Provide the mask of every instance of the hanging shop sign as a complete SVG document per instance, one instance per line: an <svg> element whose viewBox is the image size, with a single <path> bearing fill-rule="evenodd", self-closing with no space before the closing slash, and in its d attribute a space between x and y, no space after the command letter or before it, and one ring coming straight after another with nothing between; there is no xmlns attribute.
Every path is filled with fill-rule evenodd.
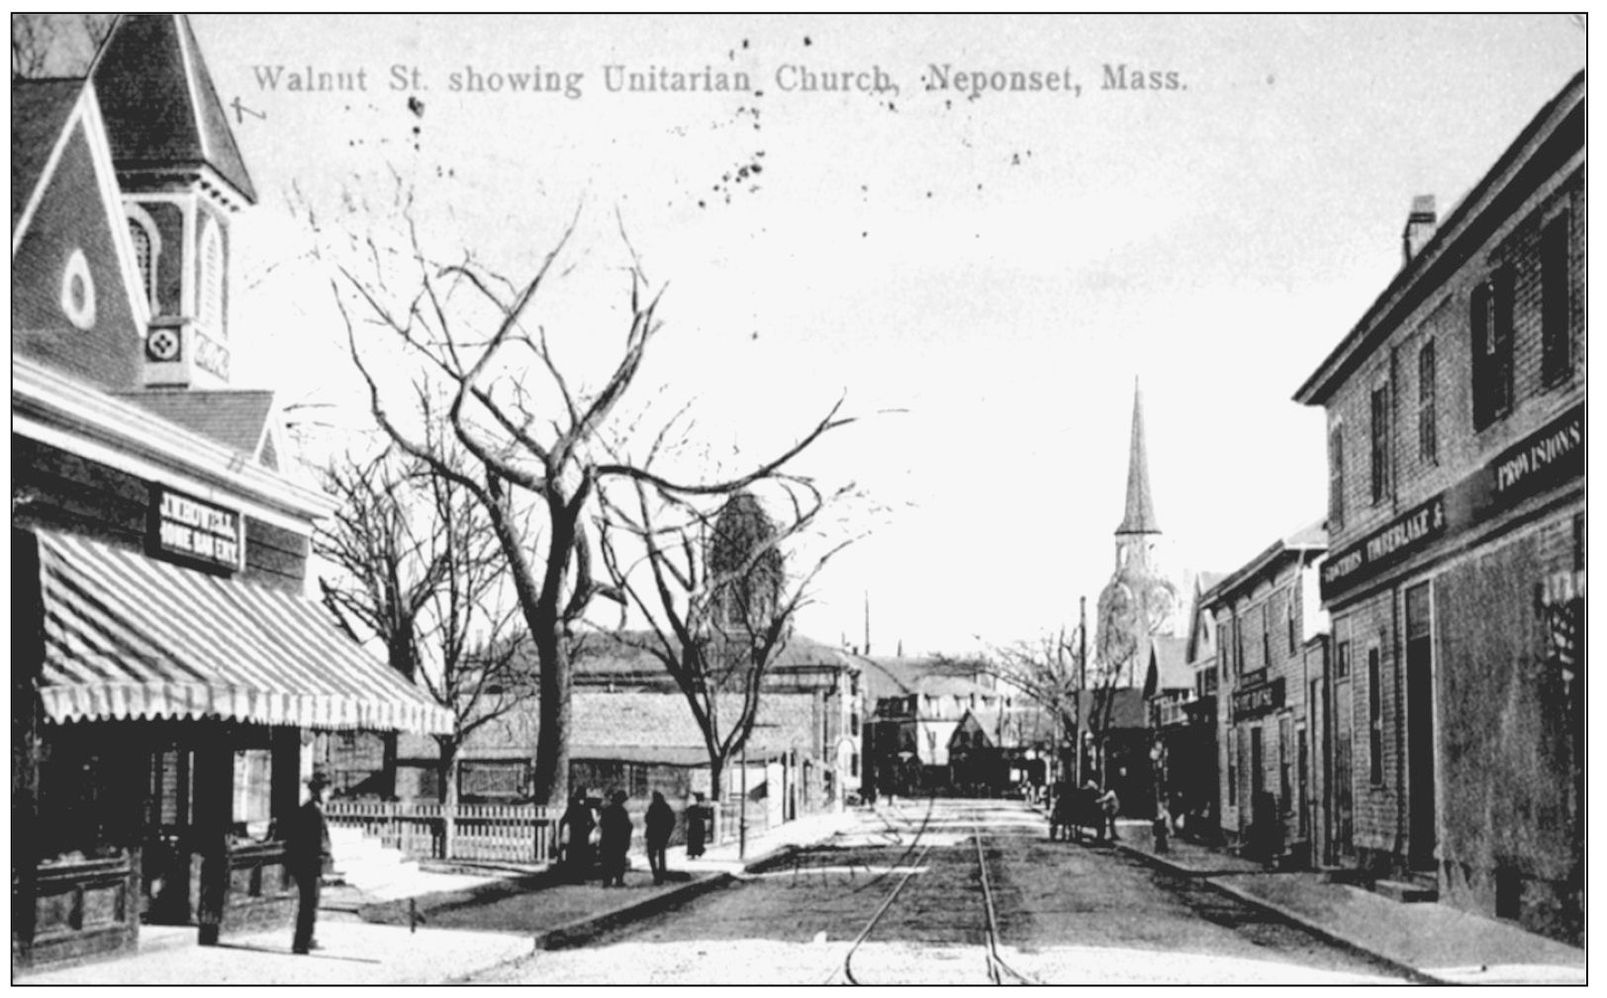
<svg viewBox="0 0 1607 998"><path fill-rule="evenodd" d="M1265 714L1283 707L1285 700L1285 678L1279 677L1270 682L1233 691L1233 716L1236 721Z"/></svg>
<svg viewBox="0 0 1607 998"><path fill-rule="evenodd" d="M1324 600L1329 600L1344 591L1376 575L1384 569L1425 548L1446 533L1445 497L1442 493L1416 507L1326 560L1321 571L1321 593Z"/></svg>
<svg viewBox="0 0 1607 998"><path fill-rule="evenodd" d="M149 538L152 553L187 563L235 571L241 566L241 525L239 512L160 486L153 486Z"/></svg>

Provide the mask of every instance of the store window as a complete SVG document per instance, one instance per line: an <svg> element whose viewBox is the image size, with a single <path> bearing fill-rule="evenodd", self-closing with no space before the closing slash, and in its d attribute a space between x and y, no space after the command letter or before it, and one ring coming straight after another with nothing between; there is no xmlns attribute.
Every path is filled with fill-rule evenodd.
<svg viewBox="0 0 1607 998"><path fill-rule="evenodd" d="M271 752L267 749L242 749L234 752L234 792L232 814L235 834L257 839L266 838L271 812Z"/></svg>

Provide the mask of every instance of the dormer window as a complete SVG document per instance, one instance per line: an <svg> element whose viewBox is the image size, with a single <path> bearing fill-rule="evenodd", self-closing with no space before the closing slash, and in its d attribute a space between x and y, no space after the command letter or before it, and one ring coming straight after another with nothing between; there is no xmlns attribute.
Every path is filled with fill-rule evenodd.
<svg viewBox="0 0 1607 998"><path fill-rule="evenodd" d="M200 265L198 307L199 318L203 327L211 334L221 339L225 334L223 318L224 306L224 256L221 237L217 224L209 218L204 224L200 244Z"/></svg>

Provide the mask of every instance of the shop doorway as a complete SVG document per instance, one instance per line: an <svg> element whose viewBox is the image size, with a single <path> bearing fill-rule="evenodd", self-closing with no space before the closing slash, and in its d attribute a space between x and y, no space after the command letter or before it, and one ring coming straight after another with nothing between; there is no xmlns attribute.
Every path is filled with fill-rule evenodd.
<svg viewBox="0 0 1607 998"><path fill-rule="evenodd" d="M1351 683L1347 680L1336 683L1334 691L1333 758L1332 782L1333 792L1333 842L1335 858L1351 855L1353 849L1354 813L1353 809L1352 748L1353 708L1351 697Z"/></svg>
<svg viewBox="0 0 1607 998"><path fill-rule="evenodd" d="M1423 583L1405 591L1409 818L1409 864L1414 869L1434 869L1437 840L1434 752L1433 681L1430 593L1429 583Z"/></svg>

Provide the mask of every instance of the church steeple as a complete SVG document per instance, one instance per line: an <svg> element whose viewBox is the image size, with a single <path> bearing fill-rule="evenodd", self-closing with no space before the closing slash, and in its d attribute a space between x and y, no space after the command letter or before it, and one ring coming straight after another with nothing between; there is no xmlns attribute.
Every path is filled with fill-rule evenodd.
<svg viewBox="0 0 1607 998"><path fill-rule="evenodd" d="M1135 385L1128 474L1124 516L1115 534L1151 534L1160 533L1153 507L1147 465L1141 390L1135 376Z"/></svg>

